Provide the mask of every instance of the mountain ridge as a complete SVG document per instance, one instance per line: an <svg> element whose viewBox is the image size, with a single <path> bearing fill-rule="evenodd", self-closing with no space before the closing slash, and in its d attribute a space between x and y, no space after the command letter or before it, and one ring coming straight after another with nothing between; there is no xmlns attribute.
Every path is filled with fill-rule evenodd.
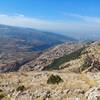
<svg viewBox="0 0 100 100"><path fill-rule="evenodd" d="M63 36L64 35L55 34L57 33L46 32L30 28L20 27L11 26L5 25L0 25L0 72L16 71L17 70L21 67L20 66L34 59L40 55L40 53L47 49L56 45L61 44L65 42L76 42L76 40L72 38Z"/></svg>

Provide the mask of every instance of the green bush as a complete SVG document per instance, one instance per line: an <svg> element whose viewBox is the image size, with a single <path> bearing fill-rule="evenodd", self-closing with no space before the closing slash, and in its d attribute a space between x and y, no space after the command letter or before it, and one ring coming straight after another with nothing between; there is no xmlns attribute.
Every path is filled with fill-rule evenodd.
<svg viewBox="0 0 100 100"><path fill-rule="evenodd" d="M59 84L60 82L64 82L63 81L60 76L56 75L52 75L48 78L47 83L48 84Z"/></svg>
<svg viewBox="0 0 100 100"><path fill-rule="evenodd" d="M25 86L23 85L19 86L18 86L16 90L17 91L21 91L21 92L25 90Z"/></svg>
<svg viewBox="0 0 100 100"><path fill-rule="evenodd" d="M1 90L0 88L0 92L3 92L2 88Z"/></svg>
<svg viewBox="0 0 100 100"><path fill-rule="evenodd" d="M1 92L0 95L0 100L1 100L6 96L5 93Z"/></svg>

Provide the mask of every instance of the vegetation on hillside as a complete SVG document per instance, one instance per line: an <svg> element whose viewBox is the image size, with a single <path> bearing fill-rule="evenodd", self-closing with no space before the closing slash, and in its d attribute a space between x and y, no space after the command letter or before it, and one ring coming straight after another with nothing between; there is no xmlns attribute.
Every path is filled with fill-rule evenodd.
<svg viewBox="0 0 100 100"><path fill-rule="evenodd" d="M21 92L25 90L26 89L24 85L20 85L22 86L18 86L16 90L17 91L21 91Z"/></svg>
<svg viewBox="0 0 100 100"><path fill-rule="evenodd" d="M55 69L55 70L60 68L58 67L62 64L71 60L77 59L81 56L82 52L85 48L86 47L83 47L79 49L78 50L71 53L67 55L65 54L64 56L54 60L53 63L52 63L47 67L43 70L51 70Z"/></svg>
<svg viewBox="0 0 100 100"><path fill-rule="evenodd" d="M56 75L52 75L48 78L47 83L48 84L60 84L58 83L63 82L62 78L60 76Z"/></svg>

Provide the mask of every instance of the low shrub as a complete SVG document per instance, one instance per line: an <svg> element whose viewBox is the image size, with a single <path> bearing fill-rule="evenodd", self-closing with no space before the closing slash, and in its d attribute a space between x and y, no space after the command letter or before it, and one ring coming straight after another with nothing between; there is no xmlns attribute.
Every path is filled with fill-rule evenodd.
<svg viewBox="0 0 100 100"><path fill-rule="evenodd" d="M3 92L2 88L1 90L0 88L0 92Z"/></svg>
<svg viewBox="0 0 100 100"><path fill-rule="evenodd" d="M21 91L21 92L25 90L25 86L23 85L19 86L18 86L16 90L17 91Z"/></svg>
<svg viewBox="0 0 100 100"><path fill-rule="evenodd" d="M1 100L6 96L5 93L1 92L0 95L0 100Z"/></svg>
<svg viewBox="0 0 100 100"><path fill-rule="evenodd" d="M48 78L47 83L48 84L60 84L58 83L63 82L62 78L60 76L56 75L52 75Z"/></svg>

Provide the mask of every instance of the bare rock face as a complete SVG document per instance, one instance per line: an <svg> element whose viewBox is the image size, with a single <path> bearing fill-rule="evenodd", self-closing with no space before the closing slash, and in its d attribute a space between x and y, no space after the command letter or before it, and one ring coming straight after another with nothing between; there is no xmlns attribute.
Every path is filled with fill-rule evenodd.
<svg viewBox="0 0 100 100"><path fill-rule="evenodd" d="M83 68L85 72L92 71L90 72L94 71L92 72L99 71L100 71L100 45L99 44L100 42L98 41L99 42L95 42L88 46L90 47L87 48L82 52L83 54L81 58L83 59L83 65L80 67L84 67Z"/></svg>
<svg viewBox="0 0 100 100"><path fill-rule="evenodd" d="M99 100L100 98L100 87L94 87L92 88L86 92L85 96L88 98L87 100ZM98 98L99 98L99 99L98 99Z"/></svg>

